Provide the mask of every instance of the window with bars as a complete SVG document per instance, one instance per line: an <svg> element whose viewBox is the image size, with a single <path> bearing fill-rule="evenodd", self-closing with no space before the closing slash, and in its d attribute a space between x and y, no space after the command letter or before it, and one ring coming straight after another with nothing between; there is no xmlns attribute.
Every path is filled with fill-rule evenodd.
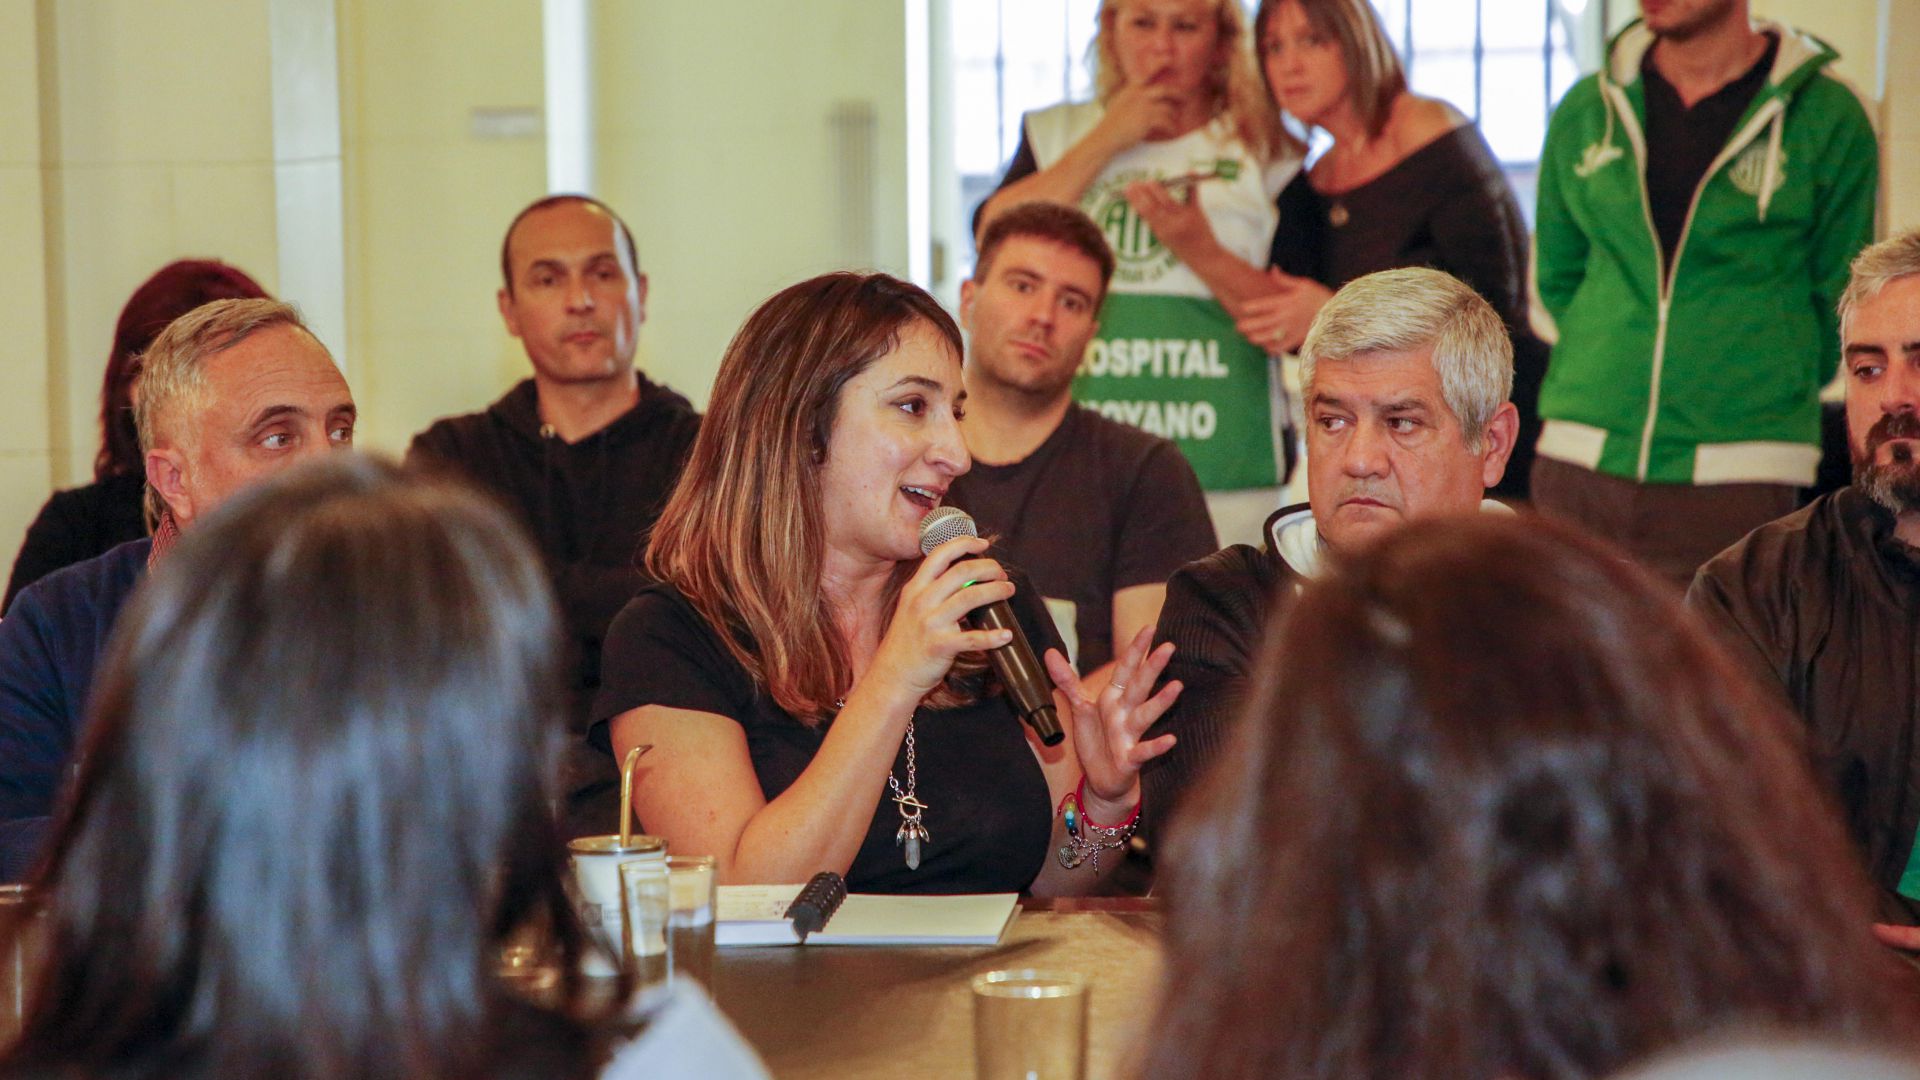
<svg viewBox="0 0 1920 1080"><path fill-rule="evenodd" d="M1444 100L1475 120L1508 173L1525 213L1532 215L1538 156L1550 110L1581 73L1574 42L1599 20L1589 7L1606 0L1372 0L1387 34L1399 50L1414 92ZM1101 0L951 0L948 33L952 51L955 164L963 222L995 187L1020 140L1022 114L1063 101L1089 99L1094 91L1087 60ZM962 235L959 277L970 275L973 262L971 239Z"/></svg>

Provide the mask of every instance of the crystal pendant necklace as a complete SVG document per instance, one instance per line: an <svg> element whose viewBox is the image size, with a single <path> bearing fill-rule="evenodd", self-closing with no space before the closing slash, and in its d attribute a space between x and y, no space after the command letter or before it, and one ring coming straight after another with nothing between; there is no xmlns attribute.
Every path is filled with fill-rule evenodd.
<svg viewBox="0 0 1920 1080"><path fill-rule="evenodd" d="M896 834L896 844L904 848L905 863L910 870L917 870L921 860L922 844L930 840L930 834L922 822L922 817L927 806L916 798L917 780L915 734L914 720L910 718L905 737L907 765L907 783L904 791L890 768L888 776L888 784L903 820Z"/></svg>
<svg viewBox="0 0 1920 1080"><path fill-rule="evenodd" d="M917 870L921 860L923 844L930 841L930 834L923 822L923 814L928 807L917 798L917 762L915 732L915 717L910 716L905 735L907 781L904 790L890 767L887 781L893 800L897 805L903 821L895 835L896 845L904 848L904 860L909 870ZM844 698L835 701L836 709L844 708L845 702Z"/></svg>

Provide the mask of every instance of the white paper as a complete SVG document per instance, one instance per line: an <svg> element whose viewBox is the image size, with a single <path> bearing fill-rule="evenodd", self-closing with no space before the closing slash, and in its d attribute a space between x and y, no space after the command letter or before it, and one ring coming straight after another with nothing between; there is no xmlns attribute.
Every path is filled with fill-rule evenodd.
<svg viewBox="0 0 1920 1080"><path fill-rule="evenodd" d="M1017 910L1018 895L1013 893L938 896L850 894L824 927L807 938L808 945L908 946L917 945L997 945ZM797 939L783 913L803 887L798 885L771 886L720 886L717 904L716 944L720 946L795 944Z"/></svg>

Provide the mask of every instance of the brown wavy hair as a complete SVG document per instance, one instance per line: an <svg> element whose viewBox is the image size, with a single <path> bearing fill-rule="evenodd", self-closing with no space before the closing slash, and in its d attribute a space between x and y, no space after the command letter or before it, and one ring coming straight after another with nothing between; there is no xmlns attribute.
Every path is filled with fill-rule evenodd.
<svg viewBox="0 0 1920 1080"><path fill-rule="evenodd" d="M1214 6L1217 35L1224 60L1209 72L1210 118L1227 114L1236 134L1262 163L1302 154L1306 146L1285 129L1256 64L1246 18L1239 0L1216 0ZM1088 62L1092 70L1098 100L1104 103L1125 84L1113 38L1119 5L1125 0L1103 0L1097 16L1098 29L1089 50Z"/></svg>
<svg viewBox="0 0 1920 1080"><path fill-rule="evenodd" d="M1237 740L1170 844L1168 970L1146 1075L1162 1078L1584 1078L1608 1074L1638 1057L1729 1026L1797 1029L1848 1038L1896 1036L1914 1023L1914 973L1870 937L1874 895L1835 810L1810 774L1792 719L1680 607L1677 596L1610 549L1541 520L1479 515L1402 530L1302 593L1265 646Z"/></svg>
<svg viewBox="0 0 1920 1080"><path fill-rule="evenodd" d="M936 300L916 286L888 275L837 272L792 285L765 301L744 323L724 354L705 418L680 481L653 530L644 561L650 575L675 586L718 634L731 654L786 712L811 725L825 721L853 683L853 667L820 584L825 547L820 478L844 386L896 346L910 327L923 324L938 333L958 358L964 355L959 328ZM966 653L926 701L942 709L979 697L983 656ZM887 616L916 563L901 563L886 593Z"/></svg>
<svg viewBox="0 0 1920 1080"><path fill-rule="evenodd" d="M1298 4L1312 29L1337 43L1348 80L1348 94L1352 97L1356 113L1365 124L1369 138L1378 137L1386 125L1394 101L1408 90L1404 69L1369 0L1262 0L1253 21L1256 56L1263 54L1267 25L1279 7L1286 3ZM1271 102L1276 100L1264 63L1259 64L1259 76Z"/></svg>

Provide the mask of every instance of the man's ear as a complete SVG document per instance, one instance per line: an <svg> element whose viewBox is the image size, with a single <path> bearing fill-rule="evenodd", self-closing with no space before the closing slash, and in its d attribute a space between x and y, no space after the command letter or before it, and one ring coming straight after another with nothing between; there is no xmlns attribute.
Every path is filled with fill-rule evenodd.
<svg viewBox="0 0 1920 1080"><path fill-rule="evenodd" d="M1510 402L1504 402L1489 421L1483 433L1482 462L1483 487L1491 488L1498 484L1503 476L1518 437L1519 422L1517 408Z"/></svg>
<svg viewBox="0 0 1920 1080"><path fill-rule="evenodd" d="M147 451L145 455L146 478L150 486L155 490L171 512L177 523L183 525L192 519L194 512L186 456L178 448L158 447Z"/></svg>
<svg viewBox="0 0 1920 1080"><path fill-rule="evenodd" d="M649 278L644 272L637 272L636 277L637 301L638 311L636 325L643 324L646 317L646 307L649 291Z"/></svg>
<svg viewBox="0 0 1920 1080"><path fill-rule="evenodd" d="M519 338L521 334L513 308L513 297L507 288L503 287L497 291L496 297L498 308L508 331L514 338Z"/></svg>
<svg viewBox="0 0 1920 1080"><path fill-rule="evenodd" d="M959 320L963 327L969 322L971 309L976 290L974 279L970 278L962 281L960 288L959 301Z"/></svg>

